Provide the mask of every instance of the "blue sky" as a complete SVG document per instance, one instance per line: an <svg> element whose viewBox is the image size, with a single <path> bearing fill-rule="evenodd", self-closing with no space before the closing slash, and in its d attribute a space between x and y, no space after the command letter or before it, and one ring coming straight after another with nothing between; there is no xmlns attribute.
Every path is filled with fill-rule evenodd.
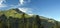
<svg viewBox="0 0 60 28"><path fill-rule="evenodd" d="M6 10L12 8L18 8L24 12L30 14L37 14L45 17L52 18L56 20L60 21L60 0L0 0L0 10Z"/></svg>

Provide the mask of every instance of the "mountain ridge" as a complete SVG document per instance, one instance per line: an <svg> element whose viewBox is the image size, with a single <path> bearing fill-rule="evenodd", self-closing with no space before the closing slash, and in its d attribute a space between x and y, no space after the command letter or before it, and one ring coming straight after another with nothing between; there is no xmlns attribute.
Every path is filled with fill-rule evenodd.
<svg viewBox="0 0 60 28"><path fill-rule="evenodd" d="M21 22L22 24L20 24L19 26L21 27L26 27L24 26L26 22L26 26L28 24L28 26L27 27L30 27L30 25L33 25L33 26L31 26L32 27L35 28L36 27L36 28L39 27L41 25L41 27L44 27L44 28L50 28L51 27L51 28L54 27L54 28L57 28L59 23L59 22L53 19L45 18L47 17L39 16L39 15L33 15L33 16L30 16L27 14L21 11L18 8L15 8L15 9L10 9L5 11L2 11L0 12L0 19L3 20L3 22L7 23L5 21L8 20L8 21L11 21L11 23L14 23L15 24L17 20L17 23L20 23ZM20 25L22 25L22 26L20 26ZM12 24L11 27L12 27ZM34 26L34 25L36 25ZM47 25L45 26L45 25ZM47 27L47 26L49 26ZM8 20L9 19L9 20ZM24 24L24 25L23 24ZM59 26L60 26L60 25ZM59 27L60 28L60 27Z"/></svg>

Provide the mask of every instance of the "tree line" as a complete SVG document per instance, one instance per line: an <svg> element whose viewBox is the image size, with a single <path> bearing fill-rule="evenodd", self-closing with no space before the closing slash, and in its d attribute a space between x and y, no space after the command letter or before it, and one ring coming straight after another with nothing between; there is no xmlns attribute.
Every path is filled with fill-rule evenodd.
<svg viewBox="0 0 60 28"><path fill-rule="evenodd" d="M29 18L25 18L25 12L24 14L23 12L22 17L21 19L17 18L14 18L10 16L8 19L4 14L0 16L0 28L44 28L42 27L41 26L41 21L39 16L37 14L35 18L31 17Z"/></svg>

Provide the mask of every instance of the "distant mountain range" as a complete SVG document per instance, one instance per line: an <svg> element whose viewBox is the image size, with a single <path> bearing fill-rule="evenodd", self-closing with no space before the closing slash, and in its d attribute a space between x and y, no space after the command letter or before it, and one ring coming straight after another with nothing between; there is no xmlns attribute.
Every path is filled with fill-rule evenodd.
<svg viewBox="0 0 60 28"><path fill-rule="evenodd" d="M37 15L33 15L31 16L21 11L17 8L13 8L13 9L6 10L4 11L0 11L0 28L60 28L60 22L57 21L53 19L48 18L41 16Z"/></svg>

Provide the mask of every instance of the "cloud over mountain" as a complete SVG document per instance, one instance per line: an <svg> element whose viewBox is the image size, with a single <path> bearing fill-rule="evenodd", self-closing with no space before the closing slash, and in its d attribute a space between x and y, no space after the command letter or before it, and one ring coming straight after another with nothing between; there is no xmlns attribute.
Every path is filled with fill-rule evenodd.
<svg viewBox="0 0 60 28"><path fill-rule="evenodd" d="M28 13L28 12L31 13L32 13L32 9L30 8L18 8L20 11Z"/></svg>

